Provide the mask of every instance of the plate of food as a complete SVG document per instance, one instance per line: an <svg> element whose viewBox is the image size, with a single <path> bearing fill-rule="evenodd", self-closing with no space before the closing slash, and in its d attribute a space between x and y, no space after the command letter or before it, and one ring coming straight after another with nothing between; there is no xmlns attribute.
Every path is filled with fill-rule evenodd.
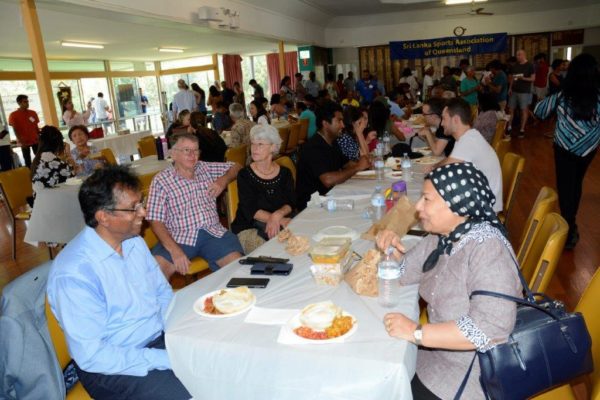
<svg viewBox="0 0 600 400"><path fill-rule="evenodd" d="M245 286L235 288L219 289L202 296L194 303L193 308L196 313L207 318L216 318L216 319L233 317L241 314L253 307L256 302L256 296Z"/></svg>
<svg viewBox="0 0 600 400"><path fill-rule="evenodd" d="M402 171L400 170L392 170L392 171L385 174L386 178L394 179L403 177Z"/></svg>
<svg viewBox="0 0 600 400"><path fill-rule="evenodd" d="M324 344L334 342L338 342L349 337L357 331L358 324L355 318L330 301L325 301L308 305L298 314L291 319L284 327L299 338L303 342L314 344Z"/></svg>
<svg viewBox="0 0 600 400"><path fill-rule="evenodd" d="M438 162L439 160L439 158L438 157L430 156L426 156L424 157L412 160L414 163L421 164L434 164Z"/></svg>
<svg viewBox="0 0 600 400"><path fill-rule="evenodd" d="M365 170L361 171L358 171L356 174L356 176L367 176L365 177L371 176L375 176L376 172L375 170Z"/></svg>

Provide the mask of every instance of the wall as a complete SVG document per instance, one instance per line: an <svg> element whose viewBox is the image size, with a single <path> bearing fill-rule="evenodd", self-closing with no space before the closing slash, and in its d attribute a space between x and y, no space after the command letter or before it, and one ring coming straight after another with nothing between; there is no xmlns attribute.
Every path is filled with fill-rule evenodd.
<svg viewBox="0 0 600 400"><path fill-rule="evenodd" d="M467 28L466 35L486 33L506 32L510 34L529 33L595 27L599 25L600 3L595 4L574 0L570 3L580 4L576 7L552 9L560 2L551 0L529 2L520 7L521 2L485 3L486 11L497 12L492 16L480 16L448 17L447 13L460 12L465 10L448 7L423 11L414 11L376 15L367 15L356 17L338 17L333 19L325 30L325 40L328 47L370 46L384 44L394 40L412 40L451 36L454 28L459 25Z"/></svg>
<svg viewBox="0 0 600 400"><path fill-rule="evenodd" d="M343 48L333 48L333 64L350 64L359 65L359 53L358 48L352 47L347 47Z"/></svg>

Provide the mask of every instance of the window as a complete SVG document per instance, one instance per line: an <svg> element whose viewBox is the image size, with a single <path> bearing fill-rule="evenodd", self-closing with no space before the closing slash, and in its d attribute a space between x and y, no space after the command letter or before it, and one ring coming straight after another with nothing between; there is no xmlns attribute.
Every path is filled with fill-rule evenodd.
<svg viewBox="0 0 600 400"><path fill-rule="evenodd" d="M266 98L271 98L270 88L268 82L268 71L266 63L266 55L260 55L256 56L245 56L242 60L242 73L244 78L243 87L247 104L253 100L254 89L248 83L251 79L255 79L259 85L263 86Z"/></svg>
<svg viewBox="0 0 600 400"><path fill-rule="evenodd" d="M72 102L76 111L82 113L87 109L87 105L84 104L82 100L81 95L79 80L52 80L51 82L54 99L60 126L66 126L66 125L62 117L64 113L64 96L67 92L65 89L69 88Z"/></svg>
<svg viewBox="0 0 600 400"><path fill-rule="evenodd" d="M105 71L104 62L102 61L82 61L54 60L48 60L48 65L49 71L64 72L69 72L76 71L74 72L85 71L92 72L101 71Z"/></svg>
<svg viewBox="0 0 600 400"><path fill-rule="evenodd" d="M212 56L204 56L198 57L184 59L165 61L161 61L161 69L166 70L180 68L201 66L210 65L213 63Z"/></svg>
<svg viewBox="0 0 600 400"><path fill-rule="evenodd" d="M18 71L18 72L23 71L33 71L32 61L28 59L0 59L0 71L9 71L13 72Z"/></svg>
<svg viewBox="0 0 600 400"><path fill-rule="evenodd" d="M154 62L138 62L116 61L110 61L110 67L111 71L154 71Z"/></svg>

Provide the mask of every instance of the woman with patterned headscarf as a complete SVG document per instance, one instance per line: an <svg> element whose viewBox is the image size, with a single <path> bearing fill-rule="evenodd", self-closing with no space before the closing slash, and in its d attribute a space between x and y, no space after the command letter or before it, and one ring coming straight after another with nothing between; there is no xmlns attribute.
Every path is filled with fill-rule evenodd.
<svg viewBox="0 0 600 400"><path fill-rule="evenodd" d="M516 303L487 296L469 297L474 290L487 290L520 297L522 289L517 273L513 250L506 237L506 231L493 210L495 199L484 174L469 163L454 163L437 168L426 176L421 197L415 206L421 225L430 235L401 257L402 285L419 284L419 295L427 303L428 323L421 325L400 313L390 313L384 316L384 325L389 335L419 345L416 373L411 384L414 399L445 399L454 397L477 350L483 352L506 340L513 329L516 318ZM377 236L377 246L399 258L404 251L399 237L391 231L384 231ZM475 363L463 394L463 399L480 399L485 397L479 382L479 364Z"/></svg>

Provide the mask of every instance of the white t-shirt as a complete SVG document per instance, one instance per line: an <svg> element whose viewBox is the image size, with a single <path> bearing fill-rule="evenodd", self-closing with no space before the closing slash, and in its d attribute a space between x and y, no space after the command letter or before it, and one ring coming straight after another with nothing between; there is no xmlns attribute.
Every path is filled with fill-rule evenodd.
<svg viewBox="0 0 600 400"><path fill-rule="evenodd" d="M473 163L475 167L482 171L488 180L490 187L496 198L496 202L492 208L497 212L502 211L503 207L502 184L502 174L500 164L497 156L494 150L481 134L476 129L471 129L466 132L456 141L452 152L449 157L456 159Z"/></svg>
<svg viewBox="0 0 600 400"><path fill-rule="evenodd" d="M175 94L173 100L173 111L175 119L179 113L184 110L187 110L191 112L195 111L197 107L195 96L191 90L181 90Z"/></svg>
<svg viewBox="0 0 600 400"><path fill-rule="evenodd" d="M96 119L100 120L103 119L107 119L108 115L106 109L108 107L108 103L102 98L99 97L95 99L94 103L94 107L96 115Z"/></svg>
<svg viewBox="0 0 600 400"><path fill-rule="evenodd" d="M270 125L268 118L264 115L261 115L258 119L257 123L261 125Z"/></svg>
<svg viewBox="0 0 600 400"><path fill-rule="evenodd" d="M430 75L425 75L423 79L423 97L424 99L428 99L430 95L429 96L428 90L429 92L429 88L433 86L433 77Z"/></svg>

